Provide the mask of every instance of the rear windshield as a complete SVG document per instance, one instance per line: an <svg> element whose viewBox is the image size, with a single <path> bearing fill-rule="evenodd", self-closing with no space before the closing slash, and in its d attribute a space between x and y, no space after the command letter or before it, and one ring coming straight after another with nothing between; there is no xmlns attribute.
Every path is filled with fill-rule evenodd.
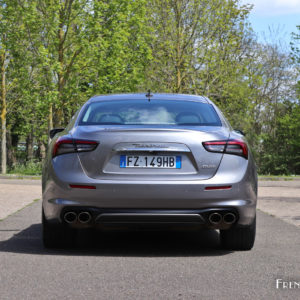
<svg viewBox="0 0 300 300"><path fill-rule="evenodd" d="M94 102L88 105L80 119L79 125L175 125L206 126L222 126L220 119L212 105L205 103L189 101L167 100L114 100L110 101L104 101Z"/></svg>

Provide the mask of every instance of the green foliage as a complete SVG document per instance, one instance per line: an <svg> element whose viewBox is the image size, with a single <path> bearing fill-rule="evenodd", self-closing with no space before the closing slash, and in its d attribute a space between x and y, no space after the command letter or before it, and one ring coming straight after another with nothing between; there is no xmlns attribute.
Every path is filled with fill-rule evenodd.
<svg viewBox="0 0 300 300"><path fill-rule="evenodd" d="M260 172L276 174L299 174L299 127L300 73L299 25L295 34L290 55L276 43L262 44L257 42L248 20L251 5L242 5L240 0L138 0L21 0L0 0L0 51L6 51L7 55L5 74L7 85L7 106L8 156L12 166L19 155L16 150L20 139L27 141L27 150L21 155L23 161L31 161L32 157L43 158L43 152L48 142L48 130L54 127L66 126L70 118L89 97L95 94L144 91L150 88L154 92L192 93L207 96L219 106L234 127L244 131L255 155ZM38 145L38 151L32 151L33 144ZM35 169L31 164L20 168Z"/></svg>
<svg viewBox="0 0 300 300"><path fill-rule="evenodd" d="M57 126L65 126L70 118L82 103L86 101L89 96L96 93L105 93L119 91L134 91L144 78L144 67L147 61L151 57L149 47L146 42L148 29L145 20L145 1L112 0L108 1L67 0L45 1L25 1L21 3L17 0L11 0L6 3L7 9L15 20L22 24L19 35L24 47L16 47L15 57L19 58L14 69L20 75L21 82L16 83L26 110L26 123L29 128L40 131L37 136L48 127ZM12 75L17 78L17 74Z"/></svg>
<svg viewBox="0 0 300 300"><path fill-rule="evenodd" d="M281 116L278 118L277 125L272 136L265 134L262 137L262 144L264 151L259 158L260 164L260 174L272 174L276 175L287 174L300 174L300 107L299 103L287 103L285 104L281 104Z"/></svg>
<svg viewBox="0 0 300 300"><path fill-rule="evenodd" d="M299 49L294 45L294 51L297 55L297 64L293 64L290 56L277 44L261 44L257 42L248 22L248 16L251 6L240 6L239 1L199 0L189 0L163 1L151 0L149 6L152 13L150 21L155 37L152 41L153 60L148 67L146 84L151 86L152 90L157 91L179 92L194 93L207 96L218 104L234 128L240 129L244 131L255 155L259 169L262 173L287 174L299 173L298 163L299 159L297 147L286 149L280 146L282 142L288 144L297 140L297 135L289 128L299 126L299 120L293 115L294 110L288 106L296 100L295 87L295 82L300 73L296 71L299 66ZM295 39L299 39L299 35L295 35Z"/></svg>
<svg viewBox="0 0 300 300"><path fill-rule="evenodd" d="M38 161L30 161L23 164L19 163L13 167L8 171L9 174L28 175L41 175L42 173L42 163Z"/></svg>
<svg viewBox="0 0 300 300"><path fill-rule="evenodd" d="M250 118L245 118L251 109L252 91L250 84L257 76L249 71L248 67L253 61L250 53L253 42L247 19L251 6L239 6L238 1L204 0L178 1L164 1L152 0L148 6L152 13L150 23L154 31L151 47L153 51L153 61L148 66L146 83L154 91L193 93L207 96L218 104L233 124L237 127L246 131L251 127Z"/></svg>

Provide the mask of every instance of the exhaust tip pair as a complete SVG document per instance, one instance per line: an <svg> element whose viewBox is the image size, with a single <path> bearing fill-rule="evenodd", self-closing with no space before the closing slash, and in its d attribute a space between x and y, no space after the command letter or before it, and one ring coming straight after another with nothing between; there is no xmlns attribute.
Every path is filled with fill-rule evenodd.
<svg viewBox="0 0 300 300"><path fill-rule="evenodd" d="M219 213L215 212L216 213L211 213L209 216L209 220L211 224L217 225L221 223L222 222L226 224L232 224L236 221L236 217L235 214L230 212L223 215L225 216L221 217L223 216Z"/></svg>
<svg viewBox="0 0 300 300"><path fill-rule="evenodd" d="M88 223L91 221L92 217L90 213L85 211L81 212L77 215L77 213L75 212L69 211L71 212L67 212L64 214L64 218L65 222L69 223L70 224L74 223L77 221L84 224L84 223Z"/></svg>

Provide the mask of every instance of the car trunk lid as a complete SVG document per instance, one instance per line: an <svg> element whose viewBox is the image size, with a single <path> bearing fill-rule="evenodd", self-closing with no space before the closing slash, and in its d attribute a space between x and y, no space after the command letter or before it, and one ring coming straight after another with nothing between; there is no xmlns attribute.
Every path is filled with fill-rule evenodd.
<svg viewBox="0 0 300 300"><path fill-rule="evenodd" d="M210 153L204 149L202 142L216 140L223 140L228 138L229 134L228 130L222 127L194 127L182 129L180 128L154 128L145 127L141 128L126 126L113 126L109 128L97 126L79 126L72 131L72 136L77 139L85 139L97 141L99 145L94 151L90 152L78 153L81 165L88 176L95 179L104 180L199 180L211 178L217 171L223 155L222 153ZM153 165L143 165L148 159L148 163L153 160ZM137 165L132 164L133 160ZM158 166L161 161L162 166ZM162 165L165 160L166 164Z"/></svg>

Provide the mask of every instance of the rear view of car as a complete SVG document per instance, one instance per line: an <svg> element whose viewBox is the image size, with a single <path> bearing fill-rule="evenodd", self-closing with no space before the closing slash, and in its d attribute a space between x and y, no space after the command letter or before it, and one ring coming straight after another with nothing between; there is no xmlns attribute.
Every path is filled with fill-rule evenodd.
<svg viewBox="0 0 300 300"><path fill-rule="evenodd" d="M257 189L257 178L254 162L244 137L233 130L215 105L208 98L191 95L165 94L122 94L118 95L97 96L90 99L73 118L64 130L54 130L43 172L43 239L46 247L59 247L70 243L74 240L78 229L91 228L104 229L108 226L143 227L211 228L220 230L220 238L224 248L246 250L251 249L254 243Z"/></svg>

